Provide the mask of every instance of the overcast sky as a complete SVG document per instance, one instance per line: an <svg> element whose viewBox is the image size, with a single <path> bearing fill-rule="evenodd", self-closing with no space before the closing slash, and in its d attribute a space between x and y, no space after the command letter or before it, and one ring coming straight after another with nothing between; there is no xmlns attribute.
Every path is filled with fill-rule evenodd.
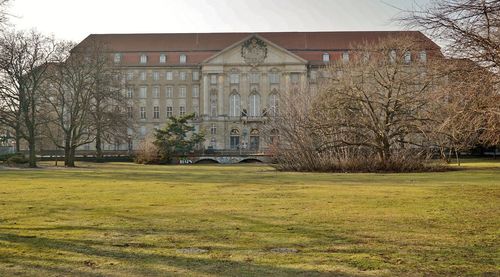
<svg viewBox="0 0 500 277"><path fill-rule="evenodd" d="M414 3L425 4L431 0L143 0L139 1L131 0L13 0L9 12L15 16L10 21L20 29L34 29L47 34L53 34L56 38L79 41L92 33L159 33L182 32L247 32L270 31L345 31L368 30L398 30L403 28L390 20L398 14L398 9L407 9L412 7Z"/></svg>

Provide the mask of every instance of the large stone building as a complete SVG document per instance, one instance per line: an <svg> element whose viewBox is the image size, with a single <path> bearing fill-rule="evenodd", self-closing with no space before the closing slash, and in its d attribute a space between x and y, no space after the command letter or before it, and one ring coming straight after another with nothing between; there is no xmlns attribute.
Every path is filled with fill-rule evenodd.
<svg viewBox="0 0 500 277"><path fill-rule="evenodd" d="M219 150L239 149L255 151L264 151L272 138L273 132L263 132L263 124L267 118L274 115L279 107L279 94L294 87L314 87L318 79L318 70L330 62L338 60L348 62L350 54L354 52L353 46L365 42L373 42L392 36L410 36L424 42L425 48L410 54L410 59L425 62L428 53L440 48L420 32L277 32L273 33L211 33L169 34L92 34L83 41L82 45L97 40L103 43L111 50L114 61L122 70L127 81L126 95L131 98L129 113L136 121L138 127L129 131L131 139L128 143L106 146L105 150L125 150L136 147L139 141L154 129L163 126L170 116L176 116L194 112L198 116L193 123L198 130L205 129L206 137L205 148Z"/></svg>

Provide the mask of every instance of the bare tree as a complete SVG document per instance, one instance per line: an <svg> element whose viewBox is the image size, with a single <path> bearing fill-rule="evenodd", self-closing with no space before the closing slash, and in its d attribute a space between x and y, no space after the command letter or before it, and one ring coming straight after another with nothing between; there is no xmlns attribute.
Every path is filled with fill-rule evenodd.
<svg viewBox="0 0 500 277"><path fill-rule="evenodd" d="M47 77L47 69L49 64L57 59L57 44L53 38L44 36L34 31L29 32L4 32L0 43L0 122L13 129L15 133L17 151L19 151L21 137L27 141L29 150L29 167L36 167L36 143L38 132L38 128L42 122L40 119L40 104L42 84L44 83Z"/></svg>
<svg viewBox="0 0 500 277"><path fill-rule="evenodd" d="M477 122L483 122L488 124L481 124L480 139L483 144L490 145L498 145L500 138L500 106L497 99L500 94L500 0L445 0L432 2L427 6L420 6L415 10L406 12L400 19L411 27L418 27L436 39L444 40L445 48L445 54L452 58L461 60L468 59L489 70L489 72L478 70L476 65L462 63L458 71L456 65L448 68L448 74L455 76L449 83L456 93L460 93L466 102L479 105L471 105L468 113L455 122L470 126L478 126ZM477 89L484 92L478 100L472 101ZM479 77L471 82L461 82L459 77L467 79L473 76ZM482 87L477 84L489 84L487 94ZM461 86L457 86L452 83L457 81Z"/></svg>
<svg viewBox="0 0 500 277"><path fill-rule="evenodd" d="M419 7L417 10L406 12L401 20L411 26L421 28L435 38L444 40L447 45L446 49L446 53L455 58L466 58L480 63L485 66L499 68L500 64L500 0L443 0L441 1L434 1L428 6Z"/></svg>
<svg viewBox="0 0 500 277"><path fill-rule="evenodd" d="M285 167L296 170L399 170L404 171L422 169L423 159L427 157L428 144L426 134L431 117L428 107L433 79L427 69L427 63L418 61L416 54L422 51L422 45L411 38L391 38L377 43L363 45L353 48L358 50L350 55L349 61L337 61L323 71L324 78L317 92L305 90L287 93L280 109L280 119L276 120L281 142L281 156L290 159ZM285 98L294 99L290 103ZM293 158L298 156L300 161Z"/></svg>
<svg viewBox="0 0 500 277"><path fill-rule="evenodd" d="M128 100L124 92L126 84L122 75L122 71L112 62L110 54L105 45L98 42L95 42L83 48L93 63L93 72L94 86L92 90L91 115L92 115L95 132L95 137L96 157L98 161L103 157L102 148L103 142L112 143L123 141L127 141L127 128L131 126L132 122L127 113L126 107L129 105ZM74 54L82 49L74 49Z"/></svg>
<svg viewBox="0 0 500 277"><path fill-rule="evenodd" d="M8 18L7 7L10 1L11 0L0 0L0 28L3 28L8 20Z"/></svg>
<svg viewBox="0 0 500 277"><path fill-rule="evenodd" d="M57 147L64 149L65 158L64 162L67 167L75 167L75 156L77 147L94 141L95 137L95 131L92 116L92 111L93 91L96 81L94 77L94 70L95 62L92 58L91 52L82 51L73 53L63 62L56 64L50 68L50 80L45 84L48 87L47 92L44 96L45 105L50 107L51 112L46 115L51 119L45 130L50 138ZM72 45L67 45L66 48L70 49ZM62 133L63 141L59 140Z"/></svg>
<svg viewBox="0 0 500 277"><path fill-rule="evenodd" d="M494 74L482 67L469 60L446 59L436 65L435 72L440 74L443 81L436 85L430 96L432 100L433 122L432 139L441 150L441 156L446 159L445 150L454 153L459 164L459 153L479 144L500 144L500 114L492 112L492 108L500 102L500 95L494 90Z"/></svg>

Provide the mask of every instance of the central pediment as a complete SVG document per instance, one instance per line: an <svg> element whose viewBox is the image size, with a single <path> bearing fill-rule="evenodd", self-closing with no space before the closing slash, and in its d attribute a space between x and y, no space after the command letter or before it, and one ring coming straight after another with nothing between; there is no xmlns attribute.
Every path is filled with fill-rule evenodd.
<svg viewBox="0 0 500 277"><path fill-rule="evenodd" d="M307 61L287 50L257 35L252 35L226 48L204 61L203 64L209 65L236 64L249 65L254 67L259 65L272 64L307 64Z"/></svg>

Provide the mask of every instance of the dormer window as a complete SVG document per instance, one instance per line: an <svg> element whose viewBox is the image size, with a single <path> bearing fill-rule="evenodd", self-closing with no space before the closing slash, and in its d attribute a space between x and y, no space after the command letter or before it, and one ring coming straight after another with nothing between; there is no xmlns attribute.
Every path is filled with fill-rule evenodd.
<svg viewBox="0 0 500 277"><path fill-rule="evenodd" d="M140 63L142 64L146 64L147 62L147 55L145 54L141 54L140 59Z"/></svg>
<svg viewBox="0 0 500 277"><path fill-rule="evenodd" d="M167 58L166 55L167 54L160 54L159 62L163 64L166 63Z"/></svg>
<svg viewBox="0 0 500 277"><path fill-rule="evenodd" d="M326 63L330 62L330 57L329 53L325 53L324 52L322 61Z"/></svg>
<svg viewBox="0 0 500 277"><path fill-rule="evenodd" d="M187 56L185 54L181 54L179 58L180 65L181 64L185 64L187 60Z"/></svg>
<svg viewBox="0 0 500 277"><path fill-rule="evenodd" d="M115 53L114 56L114 63L120 63L121 61L121 53Z"/></svg>

